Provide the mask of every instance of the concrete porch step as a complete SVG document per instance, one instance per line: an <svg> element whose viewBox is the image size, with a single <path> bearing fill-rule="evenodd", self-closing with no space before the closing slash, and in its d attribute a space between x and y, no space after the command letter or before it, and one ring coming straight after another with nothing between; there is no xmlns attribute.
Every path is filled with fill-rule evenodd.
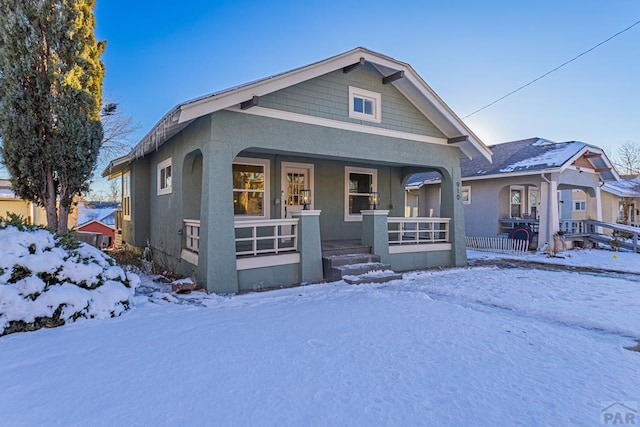
<svg viewBox="0 0 640 427"><path fill-rule="evenodd" d="M346 266L357 265L365 265L380 262L380 258L378 255L367 253L355 253L353 254L348 254L324 256L323 259L323 273L325 280L332 281L341 280L343 274L342 272ZM353 273L344 273L347 274L361 274L356 271Z"/></svg>
<svg viewBox="0 0 640 427"><path fill-rule="evenodd" d="M352 252L343 254L323 255L323 269L324 279L328 281L335 281L344 280L349 284L372 283L382 283L394 280L402 279L402 274L396 273L390 269L390 265L382 263L379 255L366 252Z"/></svg>
<svg viewBox="0 0 640 427"><path fill-rule="evenodd" d="M344 281L349 284L356 285L367 283L384 283L389 282L395 280L400 280L404 277L401 273L397 273L391 270L376 270L360 275L348 275L343 277Z"/></svg>
<svg viewBox="0 0 640 427"><path fill-rule="evenodd" d="M333 270L340 277L335 280L339 280L348 275L351 276L361 275L369 273L376 271L390 271L390 265L378 262L368 262L364 263L351 264L335 266L334 265Z"/></svg>

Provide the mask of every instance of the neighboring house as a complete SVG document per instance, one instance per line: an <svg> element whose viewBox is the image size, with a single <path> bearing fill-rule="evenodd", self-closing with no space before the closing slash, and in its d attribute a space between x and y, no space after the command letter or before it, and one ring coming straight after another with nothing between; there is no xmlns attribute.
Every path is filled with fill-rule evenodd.
<svg viewBox="0 0 640 427"><path fill-rule="evenodd" d="M624 223L626 218L626 223L633 226L640 227L640 177L636 176L634 177L622 177L621 181L605 183L602 188L603 192L602 199L604 221L613 222Z"/></svg>
<svg viewBox="0 0 640 427"><path fill-rule="evenodd" d="M99 247L106 249L110 249L116 246L116 221L119 205L117 202L93 202L79 201L77 208L77 220L78 226L74 229L79 232L99 234L104 236L100 241Z"/></svg>
<svg viewBox="0 0 640 427"><path fill-rule="evenodd" d="M76 229L77 232L84 233L98 234L103 237L101 237L98 244L95 245L103 249L111 249L114 247L115 239L115 228L97 220L92 220L79 226Z"/></svg>
<svg viewBox="0 0 640 427"><path fill-rule="evenodd" d="M114 160L102 174L109 177L122 176L123 242L134 248L148 247L155 260L183 274L195 274L198 282L216 293L230 293L261 287L323 281L322 246L328 242L356 240L372 247L372 251L397 270L466 263L462 206L457 197L460 181L459 156L465 155L490 159L490 151L444 103L409 65L363 48L358 48L301 68L182 103L167 113L127 156ZM424 219L422 227L430 228L419 241L402 242L403 233L386 228L403 226L405 178L414 172L438 171L443 177L442 219Z"/></svg>
<svg viewBox="0 0 640 427"><path fill-rule="evenodd" d="M20 198L13 192L11 184L8 179L0 179L0 216L6 217L8 213L12 213L21 216L26 219L29 224L47 226L47 221L45 209L38 206L34 203Z"/></svg>
<svg viewBox="0 0 640 427"><path fill-rule="evenodd" d="M582 233L580 218L603 220L601 189L604 183L618 180L618 176L610 161L600 148L582 142L574 141L558 143L540 138L531 138L489 146L493 153L493 164L483 158L461 159L462 183L461 198L464 205L465 229L468 236L489 237L509 234L516 226L529 226L532 230L533 236L538 238L537 247L542 248L561 229L570 233ZM440 215L440 177L432 173L415 174L407 181L407 204L418 205L418 215Z"/></svg>
<svg viewBox="0 0 640 427"><path fill-rule="evenodd" d="M119 202L105 202L87 201L83 200L78 202L76 210L77 210L77 224L79 226L93 220L99 221L107 225L115 228L116 224L116 214L119 208Z"/></svg>

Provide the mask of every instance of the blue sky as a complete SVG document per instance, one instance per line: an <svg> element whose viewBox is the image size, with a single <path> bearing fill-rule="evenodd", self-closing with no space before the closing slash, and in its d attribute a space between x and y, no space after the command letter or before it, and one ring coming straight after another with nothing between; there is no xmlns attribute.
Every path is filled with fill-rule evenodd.
<svg viewBox="0 0 640 427"><path fill-rule="evenodd" d="M341 0L309 1L192 1L168 5L154 1L98 0L96 9L97 35L108 42L103 59L106 66L104 93L119 103L122 111L133 117L140 127L132 142L136 142L172 107L191 98L295 68L361 46L409 63L458 115L462 117L574 57L640 19L639 0L487 1L387 1L357 2ZM640 141L640 54L640 29L639 25L513 96L465 120L487 145L536 136L558 141L581 140L614 151L621 142Z"/></svg>

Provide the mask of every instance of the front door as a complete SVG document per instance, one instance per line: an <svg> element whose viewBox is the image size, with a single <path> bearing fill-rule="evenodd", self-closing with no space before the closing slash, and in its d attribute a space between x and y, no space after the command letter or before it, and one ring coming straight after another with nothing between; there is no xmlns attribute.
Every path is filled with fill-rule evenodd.
<svg viewBox="0 0 640 427"><path fill-rule="evenodd" d="M311 197L309 209L313 209L313 190L312 186L313 174L313 165L295 163L283 162L282 167L282 187L281 208L281 218L292 218L292 213L304 209L302 198L301 190L306 189L311 190Z"/></svg>

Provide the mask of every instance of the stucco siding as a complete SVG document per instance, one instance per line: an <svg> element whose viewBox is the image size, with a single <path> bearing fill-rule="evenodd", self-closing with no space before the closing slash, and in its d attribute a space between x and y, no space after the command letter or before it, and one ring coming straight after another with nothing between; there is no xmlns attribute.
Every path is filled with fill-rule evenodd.
<svg viewBox="0 0 640 427"><path fill-rule="evenodd" d="M210 122L208 118L201 118L173 138L169 143L165 144L149 156L148 167L149 175L145 192L150 195L148 202L149 234L147 239L156 252L158 257L166 258L165 266L175 268L180 261L180 255L183 245L183 220L187 215L188 219L199 219L200 212L195 213L192 204L199 204L202 197L202 181L196 185L189 181L187 186L183 185L183 169L185 165L185 156L205 145L210 140ZM171 183L172 191L168 194L158 195L158 164L171 158ZM199 169L200 176L203 162L199 161L193 166ZM186 209L184 203L190 203ZM215 193L210 197L216 197Z"/></svg>
<svg viewBox="0 0 640 427"><path fill-rule="evenodd" d="M510 217L510 186L522 186L528 189L534 187L540 188L541 183L532 177L515 177L510 178L486 180L464 181L463 185L471 187L471 204L464 204L465 230L467 236L488 237L493 237L507 230L501 228L499 220ZM526 208L530 211L528 204L528 191L525 190Z"/></svg>
<svg viewBox="0 0 640 427"><path fill-rule="evenodd" d="M618 216L619 197L606 191L601 191L602 215L602 219L604 222L615 223L617 222Z"/></svg>
<svg viewBox="0 0 640 427"><path fill-rule="evenodd" d="M321 240L361 239L363 223L345 221L345 166L373 169L377 171L377 190L381 197L380 209L390 210L390 216L404 216L404 194L403 181L408 169L439 170L443 175L444 188L441 215L452 218L451 238L455 249L445 254L430 255L429 265L463 265L466 261L461 237L464 233L460 202L455 199L454 186L459 180L459 148L447 145L434 144L374 134L368 134L223 110L197 120L145 158L135 160L132 170L132 220L128 225L132 244L141 247L150 244L155 261L171 270L196 276L198 281L221 293L250 289L263 283L289 285L299 280L294 266L273 267L263 271L235 271L235 240L233 199L232 162L237 156L267 159L269 174L267 185L269 192L263 203L270 218L281 218L282 162L313 164L313 208L322 211L319 219ZM201 220L198 266L180 259L185 240L183 223L184 218ZM172 168L172 191L168 194L158 195L158 164L170 158ZM346 87L343 101L346 115Z"/></svg>
<svg viewBox="0 0 640 427"><path fill-rule="evenodd" d="M287 286L300 283L299 264L288 264L279 266L242 270L238 271L238 282L240 291L253 291L272 287Z"/></svg>
<svg viewBox="0 0 640 427"><path fill-rule="evenodd" d="M441 131L431 122L391 84L383 85L381 81L383 76L371 65L366 65L348 73L338 70L316 78L264 96L260 100L260 106L290 112L335 120L436 137L445 138ZM358 88L380 93L382 98L382 122L378 123L354 119L349 117L349 86L354 86Z"/></svg>

